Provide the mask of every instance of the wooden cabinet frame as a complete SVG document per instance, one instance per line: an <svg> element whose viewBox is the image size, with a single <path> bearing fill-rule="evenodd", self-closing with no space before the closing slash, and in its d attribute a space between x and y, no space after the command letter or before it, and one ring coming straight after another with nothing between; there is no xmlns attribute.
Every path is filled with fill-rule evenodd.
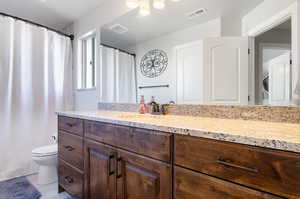
<svg viewBox="0 0 300 199"><path fill-rule="evenodd" d="M93 141L89 141L85 140L85 163L84 168L85 174L84 189L85 195L84 193L86 199L98 198L101 196L102 199L116 199L116 163L117 151L115 148L99 143Z"/></svg>
<svg viewBox="0 0 300 199"><path fill-rule="evenodd" d="M139 155L86 139L85 144L85 198L91 199L95 199L101 195L101 199L125 199L138 198L139 195L143 195L144 199L172 199L172 169L171 165L166 163Z"/></svg>

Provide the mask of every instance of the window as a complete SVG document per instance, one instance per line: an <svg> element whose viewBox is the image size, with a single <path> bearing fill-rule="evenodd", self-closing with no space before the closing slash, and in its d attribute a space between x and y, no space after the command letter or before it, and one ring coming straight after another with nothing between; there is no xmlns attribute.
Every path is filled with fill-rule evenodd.
<svg viewBox="0 0 300 199"><path fill-rule="evenodd" d="M88 89L96 87L96 60L95 62L96 54L96 41L95 36L90 36L80 40L81 50L81 59L79 63L78 80L78 88L81 89Z"/></svg>

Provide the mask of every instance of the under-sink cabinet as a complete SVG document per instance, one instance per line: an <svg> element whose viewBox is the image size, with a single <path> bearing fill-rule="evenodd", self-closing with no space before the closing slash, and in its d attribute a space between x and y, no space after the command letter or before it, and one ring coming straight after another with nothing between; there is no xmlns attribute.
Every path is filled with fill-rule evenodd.
<svg viewBox="0 0 300 199"><path fill-rule="evenodd" d="M136 199L142 197L146 199L171 199L172 170L170 164L159 161L116 148L90 140L86 140L85 145L85 198L94 199L100 198L107 199L119 198L120 199Z"/></svg>
<svg viewBox="0 0 300 199"><path fill-rule="evenodd" d="M76 199L189 199L295 199L300 198L300 154L227 142L161 132L139 128L59 116L58 126L59 138L59 190L68 192Z"/></svg>

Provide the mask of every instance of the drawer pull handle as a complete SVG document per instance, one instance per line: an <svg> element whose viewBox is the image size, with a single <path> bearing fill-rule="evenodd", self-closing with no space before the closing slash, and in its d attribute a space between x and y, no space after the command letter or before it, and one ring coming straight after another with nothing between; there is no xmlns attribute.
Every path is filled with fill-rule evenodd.
<svg viewBox="0 0 300 199"><path fill-rule="evenodd" d="M112 166L111 162L113 158L114 160L114 155L110 155L109 157L108 166L108 174L109 176L114 175L115 171L114 173L113 169L111 169L111 164Z"/></svg>
<svg viewBox="0 0 300 199"><path fill-rule="evenodd" d="M68 184L72 184L74 182L73 178L72 178L68 176L65 177L65 182L70 183Z"/></svg>
<svg viewBox="0 0 300 199"><path fill-rule="evenodd" d="M225 160L219 159L216 161L218 164L224 165L230 167L241 169L252 172L257 173L259 172L259 169L258 168L254 168L242 166L231 163L226 162Z"/></svg>
<svg viewBox="0 0 300 199"><path fill-rule="evenodd" d="M77 125L75 124L77 123L67 123L65 124L71 128Z"/></svg>
<svg viewBox="0 0 300 199"><path fill-rule="evenodd" d="M122 158L118 158L117 161L117 179L122 178L122 170L121 172L122 168L122 164L120 166L120 162L121 164L122 162Z"/></svg>
<svg viewBox="0 0 300 199"><path fill-rule="evenodd" d="M69 151L74 151L76 149L71 146L65 146L64 148Z"/></svg>

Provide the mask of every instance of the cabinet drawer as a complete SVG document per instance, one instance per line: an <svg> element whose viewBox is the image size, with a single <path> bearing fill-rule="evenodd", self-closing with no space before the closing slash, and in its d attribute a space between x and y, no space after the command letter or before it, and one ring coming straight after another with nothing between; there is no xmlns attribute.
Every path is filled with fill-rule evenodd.
<svg viewBox="0 0 300 199"><path fill-rule="evenodd" d="M300 155L298 154L272 150L262 148L224 142L205 139L196 138L188 136L175 136L175 164L187 168L224 179L264 191L290 198L300 198Z"/></svg>
<svg viewBox="0 0 300 199"><path fill-rule="evenodd" d="M58 128L59 130L63 130L68 132L82 136L83 136L83 120L75 118L72 118L59 116L58 121Z"/></svg>
<svg viewBox="0 0 300 199"><path fill-rule="evenodd" d="M99 122L85 121L85 137L105 143L117 147L149 157L167 162L171 162L171 134L163 133L158 132L149 130L134 128L123 126L113 125Z"/></svg>
<svg viewBox="0 0 300 199"><path fill-rule="evenodd" d="M265 193L254 190L244 187L212 177L185 169L177 167L175 167L175 199L282 199L282 198Z"/></svg>
<svg viewBox="0 0 300 199"><path fill-rule="evenodd" d="M61 131L60 130L58 135L59 143L58 147L59 153L59 158L60 158L74 166L82 170L83 170L84 165L83 160L83 138L76 135L74 135Z"/></svg>
<svg viewBox="0 0 300 199"><path fill-rule="evenodd" d="M83 174L79 171L66 163L63 160L59 160L59 170L58 168L59 176L59 185L65 189L66 191L67 192L75 198L78 199L82 199L83 197Z"/></svg>

